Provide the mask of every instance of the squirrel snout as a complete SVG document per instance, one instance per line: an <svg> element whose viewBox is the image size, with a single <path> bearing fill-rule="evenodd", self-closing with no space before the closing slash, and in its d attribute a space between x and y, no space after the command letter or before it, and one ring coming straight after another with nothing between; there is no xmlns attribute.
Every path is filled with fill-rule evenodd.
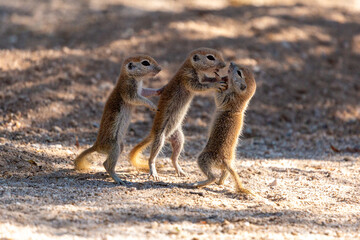
<svg viewBox="0 0 360 240"><path fill-rule="evenodd" d="M154 69L157 73L161 71L162 70L160 66L154 66Z"/></svg>
<svg viewBox="0 0 360 240"><path fill-rule="evenodd" d="M241 84L240 88L241 90L245 90L247 86L245 84Z"/></svg>
<svg viewBox="0 0 360 240"><path fill-rule="evenodd" d="M236 67L235 63L231 62L230 63L228 70L228 73L232 72L235 68Z"/></svg>
<svg viewBox="0 0 360 240"><path fill-rule="evenodd" d="M219 68L224 68L226 65L226 63L224 62L220 62L219 64Z"/></svg>

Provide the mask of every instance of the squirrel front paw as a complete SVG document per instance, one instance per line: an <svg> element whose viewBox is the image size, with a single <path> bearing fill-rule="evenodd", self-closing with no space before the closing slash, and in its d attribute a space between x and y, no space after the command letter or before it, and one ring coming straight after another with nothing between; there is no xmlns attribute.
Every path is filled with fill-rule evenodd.
<svg viewBox="0 0 360 240"><path fill-rule="evenodd" d="M227 83L225 81L222 81L214 83L216 84L216 87L219 92L221 92L227 89L228 87Z"/></svg>
<svg viewBox="0 0 360 240"><path fill-rule="evenodd" d="M149 107L151 111L156 112L158 110L156 105L152 104L149 106Z"/></svg>
<svg viewBox="0 0 360 240"><path fill-rule="evenodd" d="M165 86L162 87L158 89L157 88L156 95L161 95L164 90Z"/></svg>

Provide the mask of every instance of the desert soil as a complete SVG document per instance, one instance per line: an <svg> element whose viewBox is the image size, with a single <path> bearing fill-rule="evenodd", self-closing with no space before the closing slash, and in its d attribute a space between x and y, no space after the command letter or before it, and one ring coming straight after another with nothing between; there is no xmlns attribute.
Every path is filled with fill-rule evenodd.
<svg viewBox="0 0 360 240"><path fill-rule="evenodd" d="M70 1L0 0L0 239L266 239L360 239L360 21L359 8L350 1L305 1L297 5L292 1L253 1L264 5L243 5L236 1L136 1L107 0L101 1ZM159 87L167 83L191 49L205 46L221 50L226 60L252 66L257 82L258 88L246 114L246 126L237 150L236 168L246 186L258 194L257 198L234 194L233 180L229 179L224 186L213 185L201 190L188 188L185 184L204 179L196 164L196 157L205 145L214 105L211 93L195 98L184 125L186 143L180 162L189 177L177 177L169 160L171 150L168 145L159 158L164 167L159 172L162 178L159 182L150 181L146 173L138 172L128 164L127 155L133 146L147 135L154 115L150 110L140 107L135 110L126 141L126 146L117 166L117 174L127 182L125 186L115 185L102 168L103 156L94 154L91 172L80 173L73 170L73 160L80 151L90 146L95 141L104 104L117 79L122 60L133 53L144 52L158 60L163 70L157 77L143 84L148 87Z"/></svg>

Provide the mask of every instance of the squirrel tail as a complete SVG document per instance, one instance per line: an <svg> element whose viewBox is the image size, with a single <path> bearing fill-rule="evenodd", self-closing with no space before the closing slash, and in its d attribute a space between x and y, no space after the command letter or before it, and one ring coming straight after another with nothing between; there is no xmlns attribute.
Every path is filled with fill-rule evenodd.
<svg viewBox="0 0 360 240"><path fill-rule="evenodd" d="M91 164L90 163L87 159L87 155L91 154L91 153L96 151L96 147L94 146L91 147L85 150L76 158L74 162L75 168L77 170L82 171L80 170L85 170L89 169Z"/></svg>
<svg viewBox="0 0 360 240"><path fill-rule="evenodd" d="M131 151L129 155L129 159L132 166L133 166L139 170L149 170L149 166L148 162L144 160L139 158L139 154L140 154L149 146L152 141L152 139L151 135L149 135L142 141L134 147Z"/></svg>

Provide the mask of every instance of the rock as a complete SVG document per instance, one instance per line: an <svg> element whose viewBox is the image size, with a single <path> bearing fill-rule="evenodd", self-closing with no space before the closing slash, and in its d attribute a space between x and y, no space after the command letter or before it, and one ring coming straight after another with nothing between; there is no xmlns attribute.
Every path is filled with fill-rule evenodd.
<svg viewBox="0 0 360 240"><path fill-rule="evenodd" d="M229 221L225 219L222 224L225 225L229 225L231 223Z"/></svg>
<svg viewBox="0 0 360 240"><path fill-rule="evenodd" d="M70 126L73 127L77 127L78 125L76 121L75 120L71 120L69 123Z"/></svg>
<svg viewBox="0 0 360 240"><path fill-rule="evenodd" d="M282 41L281 44L284 48L288 49L292 48L291 47L290 43L286 41Z"/></svg>
<svg viewBox="0 0 360 240"><path fill-rule="evenodd" d="M91 78L90 81L93 85L94 83L94 85L98 83L97 79L93 78Z"/></svg>
<svg viewBox="0 0 360 240"><path fill-rule="evenodd" d="M337 231L336 232L336 237L342 237L343 235L341 232Z"/></svg>
<svg viewBox="0 0 360 240"><path fill-rule="evenodd" d="M352 162L356 161L356 159L350 156L347 156L343 158L343 161L348 162Z"/></svg>
<svg viewBox="0 0 360 240"><path fill-rule="evenodd" d="M71 150L67 149L66 151L65 149L65 153L71 155L69 154L73 154L73 152Z"/></svg>
<svg viewBox="0 0 360 240"><path fill-rule="evenodd" d="M36 144L31 144L31 147L38 149L40 148L40 144L34 143Z"/></svg>
<svg viewBox="0 0 360 240"><path fill-rule="evenodd" d="M62 145L60 144L55 144L53 145L48 145L49 148L56 149L62 149Z"/></svg>
<svg viewBox="0 0 360 240"><path fill-rule="evenodd" d="M122 34L122 38L127 38L131 37L134 33L134 29L132 28L127 28Z"/></svg>
<svg viewBox="0 0 360 240"><path fill-rule="evenodd" d="M62 129L61 128L57 126L53 126L52 129L52 131L60 133L61 131L62 133Z"/></svg>
<svg viewBox="0 0 360 240"><path fill-rule="evenodd" d="M256 65L254 67L253 65L253 70L255 73L259 73L261 70L260 66Z"/></svg>
<svg viewBox="0 0 360 240"><path fill-rule="evenodd" d="M105 91L107 91L113 88L114 85L108 82L103 82L105 83L100 84L99 89Z"/></svg>
<svg viewBox="0 0 360 240"><path fill-rule="evenodd" d="M3 198L7 198L10 199L11 197L11 192L7 190L5 190L2 195Z"/></svg>
<svg viewBox="0 0 360 240"><path fill-rule="evenodd" d="M249 138L253 136L253 132L251 128L252 127L246 126L243 132L243 136L246 138Z"/></svg>
<svg viewBox="0 0 360 240"><path fill-rule="evenodd" d="M195 123L197 126L206 127L207 125L201 118L197 118L195 121Z"/></svg>
<svg viewBox="0 0 360 240"><path fill-rule="evenodd" d="M20 128L21 127L21 123L19 121L15 121L15 124L16 128Z"/></svg>
<svg viewBox="0 0 360 240"><path fill-rule="evenodd" d="M276 179L268 185L271 187L273 187L277 186L277 179Z"/></svg>
<svg viewBox="0 0 360 240"><path fill-rule="evenodd" d="M18 37L16 35L12 35L8 38L10 43L13 44L17 43L18 41Z"/></svg>

